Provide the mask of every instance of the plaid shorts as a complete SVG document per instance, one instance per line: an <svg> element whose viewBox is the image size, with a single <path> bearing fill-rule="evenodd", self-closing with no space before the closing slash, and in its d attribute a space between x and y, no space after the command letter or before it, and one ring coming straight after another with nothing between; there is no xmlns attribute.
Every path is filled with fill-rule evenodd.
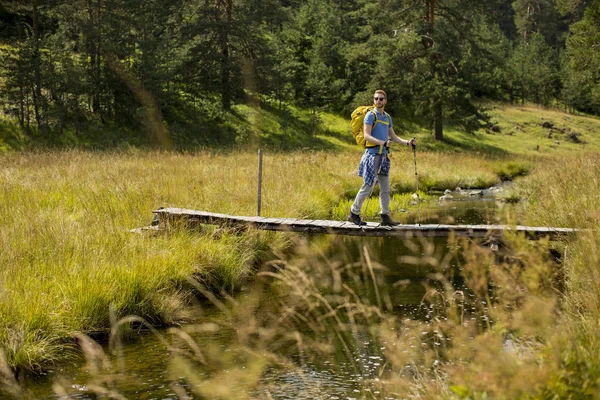
<svg viewBox="0 0 600 400"><path fill-rule="evenodd" d="M375 168L375 159L376 155L370 154L367 150L363 155L360 162L358 169L358 175L363 177L364 181L368 186L372 186L375 180L377 172ZM380 174L386 176L389 174L390 166L390 161L387 155L382 155L382 162Z"/></svg>

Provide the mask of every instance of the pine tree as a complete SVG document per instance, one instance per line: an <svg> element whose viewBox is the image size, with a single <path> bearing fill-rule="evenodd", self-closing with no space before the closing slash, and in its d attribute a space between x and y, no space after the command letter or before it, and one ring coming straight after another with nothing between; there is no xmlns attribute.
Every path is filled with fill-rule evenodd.
<svg viewBox="0 0 600 400"><path fill-rule="evenodd" d="M598 49L600 45L600 2L594 1L586 9L582 20L571 26L571 34L567 40L566 54L563 60L563 86L562 96L566 103L573 109L600 114L600 53Z"/></svg>

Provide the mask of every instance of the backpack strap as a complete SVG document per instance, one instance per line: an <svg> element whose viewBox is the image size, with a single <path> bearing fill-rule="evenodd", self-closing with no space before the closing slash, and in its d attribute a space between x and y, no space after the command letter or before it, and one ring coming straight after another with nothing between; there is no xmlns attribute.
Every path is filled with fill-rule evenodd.
<svg viewBox="0 0 600 400"><path fill-rule="evenodd" d="M375 118L372 129L374 129L377 123L380 121L378 117L374 106L368 110L374 115L374 119ZM389 125L390 121L391 123L391 118L389 114L388 113L384 111L385 116L389 122L387 124ZM378 145L368 145L368 143L365 147L369 148L370 147L375 147ZM383 149L383 146L378 146L380 147L379 152L379 154L381 154ZM389 137L389 132L388 134L388 139Z"/></svg>
<svg viewBox="0 0 600 400"><path fill-rule="evenodd" d="M373 124L373 128L374 128L376 124L380 121L377 115L377 113L375 109L375 107L374 107L369 110L369 111L373 113L375 120ZM391 121L391 119L390 115L386 112L384 110L384 114L388 121L388 126Z"/></svg>

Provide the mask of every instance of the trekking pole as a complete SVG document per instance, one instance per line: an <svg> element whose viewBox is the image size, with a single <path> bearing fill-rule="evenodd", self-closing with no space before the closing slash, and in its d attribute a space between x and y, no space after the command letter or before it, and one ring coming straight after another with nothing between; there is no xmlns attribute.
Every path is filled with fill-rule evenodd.
<svg viewBox="0 0 600 400"><path fill-rule="evenodd" d="M416 190L416 194L418 209L418 223L419 227L421 225L420 220L420 197L418 191L418 174L417 170L416 153L416 145L417 144L413 145L414 162L415 170Z"/></svg>

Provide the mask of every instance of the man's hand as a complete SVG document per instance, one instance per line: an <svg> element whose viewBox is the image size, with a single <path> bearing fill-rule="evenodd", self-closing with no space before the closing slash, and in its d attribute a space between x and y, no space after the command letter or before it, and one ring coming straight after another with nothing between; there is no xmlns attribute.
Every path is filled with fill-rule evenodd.
<svg viewBox="0 0 600 400"><path fill-rule="evenodd" d="M390 148L393 142L391 139L388 139L385 144L386 149L387 148Z"/></svg>
<svg viewBox="0 0 600 400"><path fill-rule="evenodd" d="M408 145L412 147L412 148L416 148L416 138L414 137L412 138L408 141Z"/></svg>

